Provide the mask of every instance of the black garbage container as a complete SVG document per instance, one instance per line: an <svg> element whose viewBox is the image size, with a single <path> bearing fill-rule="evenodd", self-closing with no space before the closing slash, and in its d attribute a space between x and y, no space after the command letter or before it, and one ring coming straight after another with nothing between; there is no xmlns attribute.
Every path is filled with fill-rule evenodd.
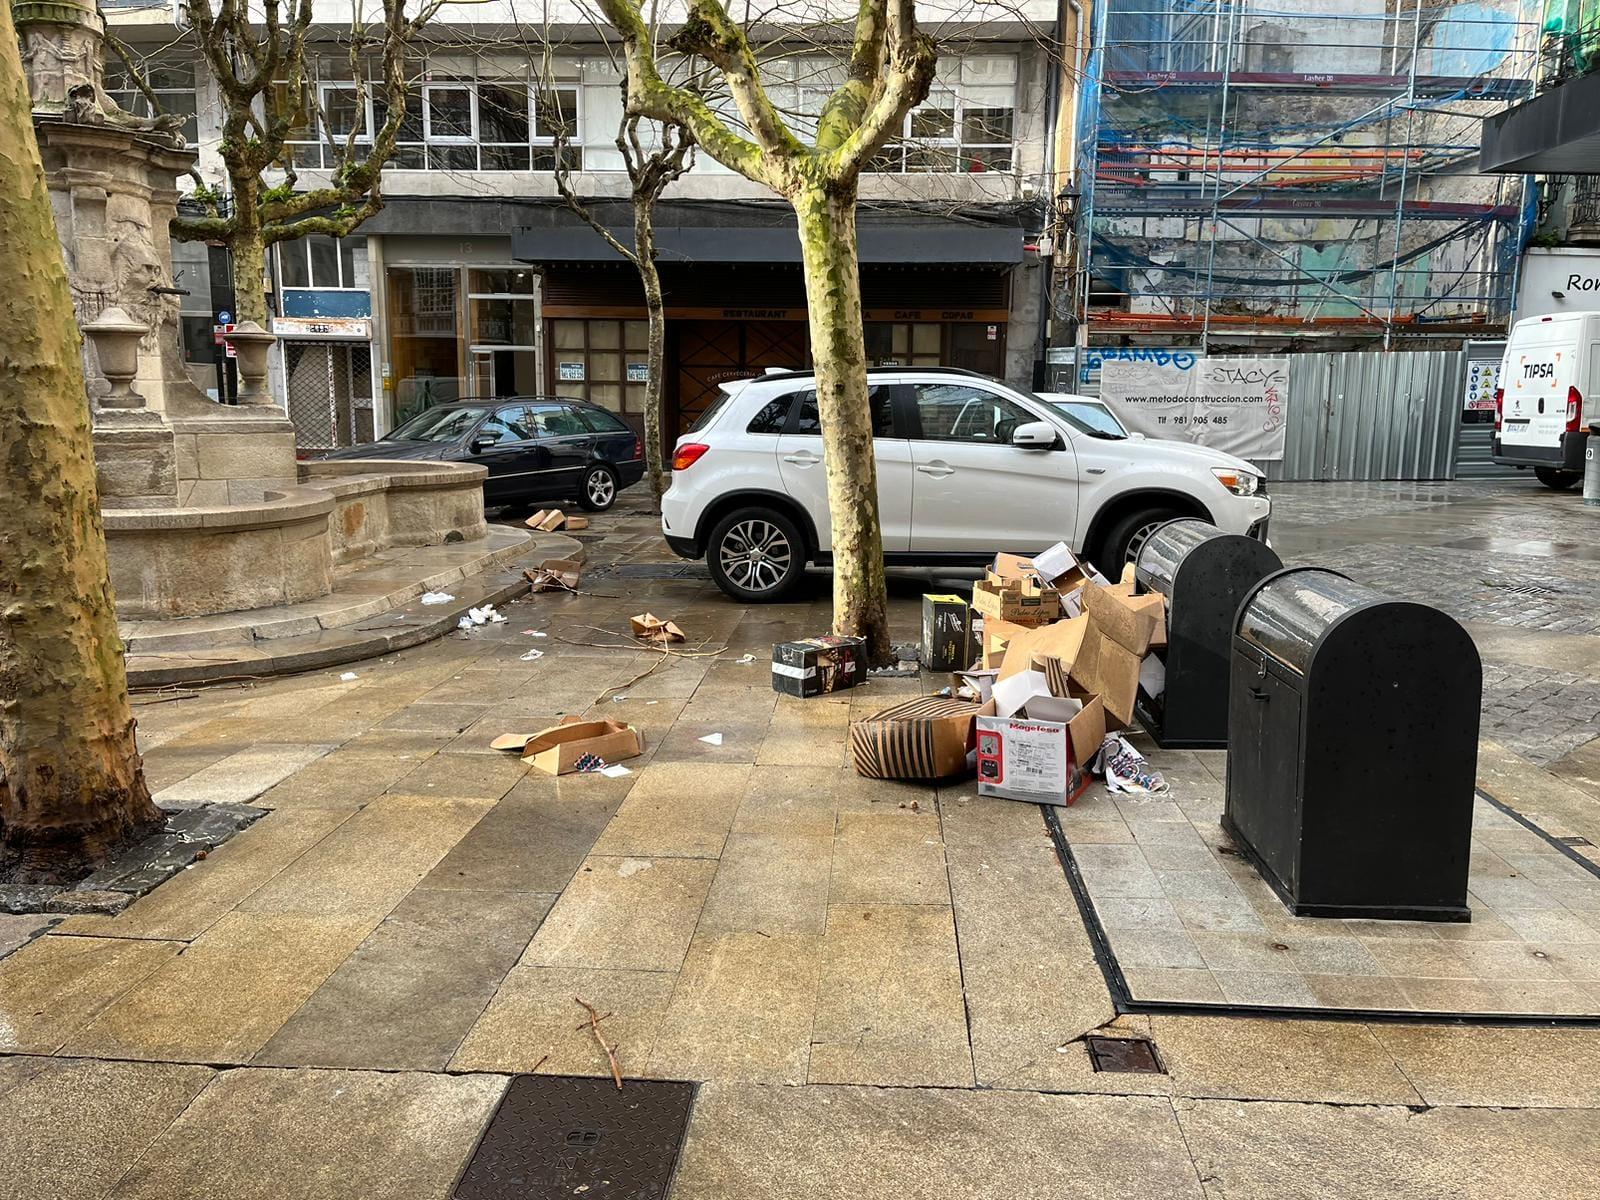
<svg viewBox="0 0 1600 1200"><path fill-rule="evenodd" d="M1227 744L1229 661L1234 622L1241 600L1265 577L1283 566L1277 554L1263 542L1243 535L1226 533L1208 522L1182 517L1162 525L1150 535L1137 557L1135 577L1139 592L1164 594L1167 608L1167 645L1151 651L1163 663L1164 689L1157 697L1140 690L1135 712L1158 745L1164 748L1224 748Z"/></svg>
<svg viewBox="0 0 1600 1200"><path fill-rule="evenodd" d="M1300 916L1468 921L1467 889L1482 674L1477 648L1456 620L1429 606L1390 599L1331 570L1295 567L1268 576L1240 607L1233 646L1226 798L1223 825L1291 910Z"/></svg>

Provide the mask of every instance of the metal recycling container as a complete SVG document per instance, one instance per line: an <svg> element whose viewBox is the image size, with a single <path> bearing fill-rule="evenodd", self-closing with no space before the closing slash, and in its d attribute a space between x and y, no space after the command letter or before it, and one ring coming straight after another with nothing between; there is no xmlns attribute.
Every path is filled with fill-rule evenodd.
<svg viewBox="0 0 1600 1200"><path fill-rule="evenodd" d="M1479 652L1463 628L1445 612L1417 603L1390 599L1329 569L1291 568L1266 577L1239 608L1233 644L1226 799L1222 825L1296 916L1468 921L1467 891L1482 677Z"/></svg>
<svg viewBox="0 0 1600 1200"><path fill-rule="evenodd" d="M1135 579L1139 592L1163 594L1167 613L1166 645L1152 650L1163 666L1163 688L1158 696L1141 689L1135 712L1158 745L1164 748L1224 748L1227 744L1229 664L1235 615L1244 597L1267 575L1282 568L1281 559L1265 542L1244 535L1227 533L1206 521L1182 517L1158 527L1145 542L1136 560Z"/></svg>

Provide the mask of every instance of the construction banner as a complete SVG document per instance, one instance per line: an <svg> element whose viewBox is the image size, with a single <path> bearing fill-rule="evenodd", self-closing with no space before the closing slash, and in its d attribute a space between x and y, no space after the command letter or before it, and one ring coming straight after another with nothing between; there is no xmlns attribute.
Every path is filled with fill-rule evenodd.
<svg viewBox="0 0 1600 1200"><path fill-rule="evenodd" d="M1288 393L1289 360L1285 357L1200 357L1187 353L1107 352L1101 364L1100 396L1129 430L1160 439L1188 441L1230 453L1253 462L1281 461L1284 457Z"/></svg>

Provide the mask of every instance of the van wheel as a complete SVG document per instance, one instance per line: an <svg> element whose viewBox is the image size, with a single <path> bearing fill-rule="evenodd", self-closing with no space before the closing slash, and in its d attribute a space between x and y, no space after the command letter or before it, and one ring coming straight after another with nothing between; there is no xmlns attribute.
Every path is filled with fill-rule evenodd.
<svg viewBox="0 0 1600 1200"><path fill-rule="evenodd" d="M1581 480L1581 473L1564 471L1549 467L1535 467L1535 474L1540 482L1551 489L1560 491L1568 489Z"/></svg>
<svg viewBox="0 0 1600 1200"><path fill-rule="evenodd" d="M1102 573L1114 582L1119 579L1124 565L1134 560L1151 534L1162 524L1186 514L1169 507L1156 507L1135 511L1120 519L1107 531L1094 558Z"/></svg>
<svg viewBox="0 0 1600 1200"><path fill-rule="evenodd" d="M772 509L749 508L735 511L718 521L707 540L706 560L713 580L725 594L744 603L763 603L781 600L798 586L805 567L805 547L799 529L790 518Z"/></svg>

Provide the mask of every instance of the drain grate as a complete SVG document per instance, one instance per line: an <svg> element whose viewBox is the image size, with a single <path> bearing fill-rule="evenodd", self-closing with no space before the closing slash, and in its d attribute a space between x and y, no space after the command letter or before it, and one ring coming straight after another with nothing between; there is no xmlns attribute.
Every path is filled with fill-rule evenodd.
<svg viewBox="0 0 1600 1200"><path fill-rule="evenodd" d="M1558 836L1554 840L1563 845L1571 848L1588 847L1595 845L1592 841L1585 837L1577 835Z"/></svg>
<svg viewBox="0 0 1600 1200"><path fill-rule="evenodd" d="M1530 597L1541 597L1552 596L1561 594L1559 590L1542 584L1526 583L1508 583L1487 579L1481 581L1484 586L1503 591L1510 595Z"/></svg>
<svg viewBox="0 0 1600 1200"><path fill-rule="evenodd" d="M658 1200L666 1195L685 1132L693 1097L693 1083L629 1080L620 1092L609 1078L522 1076L514 1078L453 1193L454 1200L543 1200L578 1195L590 1200Z"/></svg>
<svg viewBox="0 0 1600 1200"><path fill-rule="evenodd" d="M1145 1039L1089 1036L1086 1041L1093 1069L1098 1072L1166 1074L1160 1061L1154 1043Z"/></svg>
<svg viewBox="0 0 1600 1200"><path fill-rule="evenodd" d="M601 573L626 578L653 579L688 578L709 578L709 572L703 563L619 564L602 569Z"/></svg>

